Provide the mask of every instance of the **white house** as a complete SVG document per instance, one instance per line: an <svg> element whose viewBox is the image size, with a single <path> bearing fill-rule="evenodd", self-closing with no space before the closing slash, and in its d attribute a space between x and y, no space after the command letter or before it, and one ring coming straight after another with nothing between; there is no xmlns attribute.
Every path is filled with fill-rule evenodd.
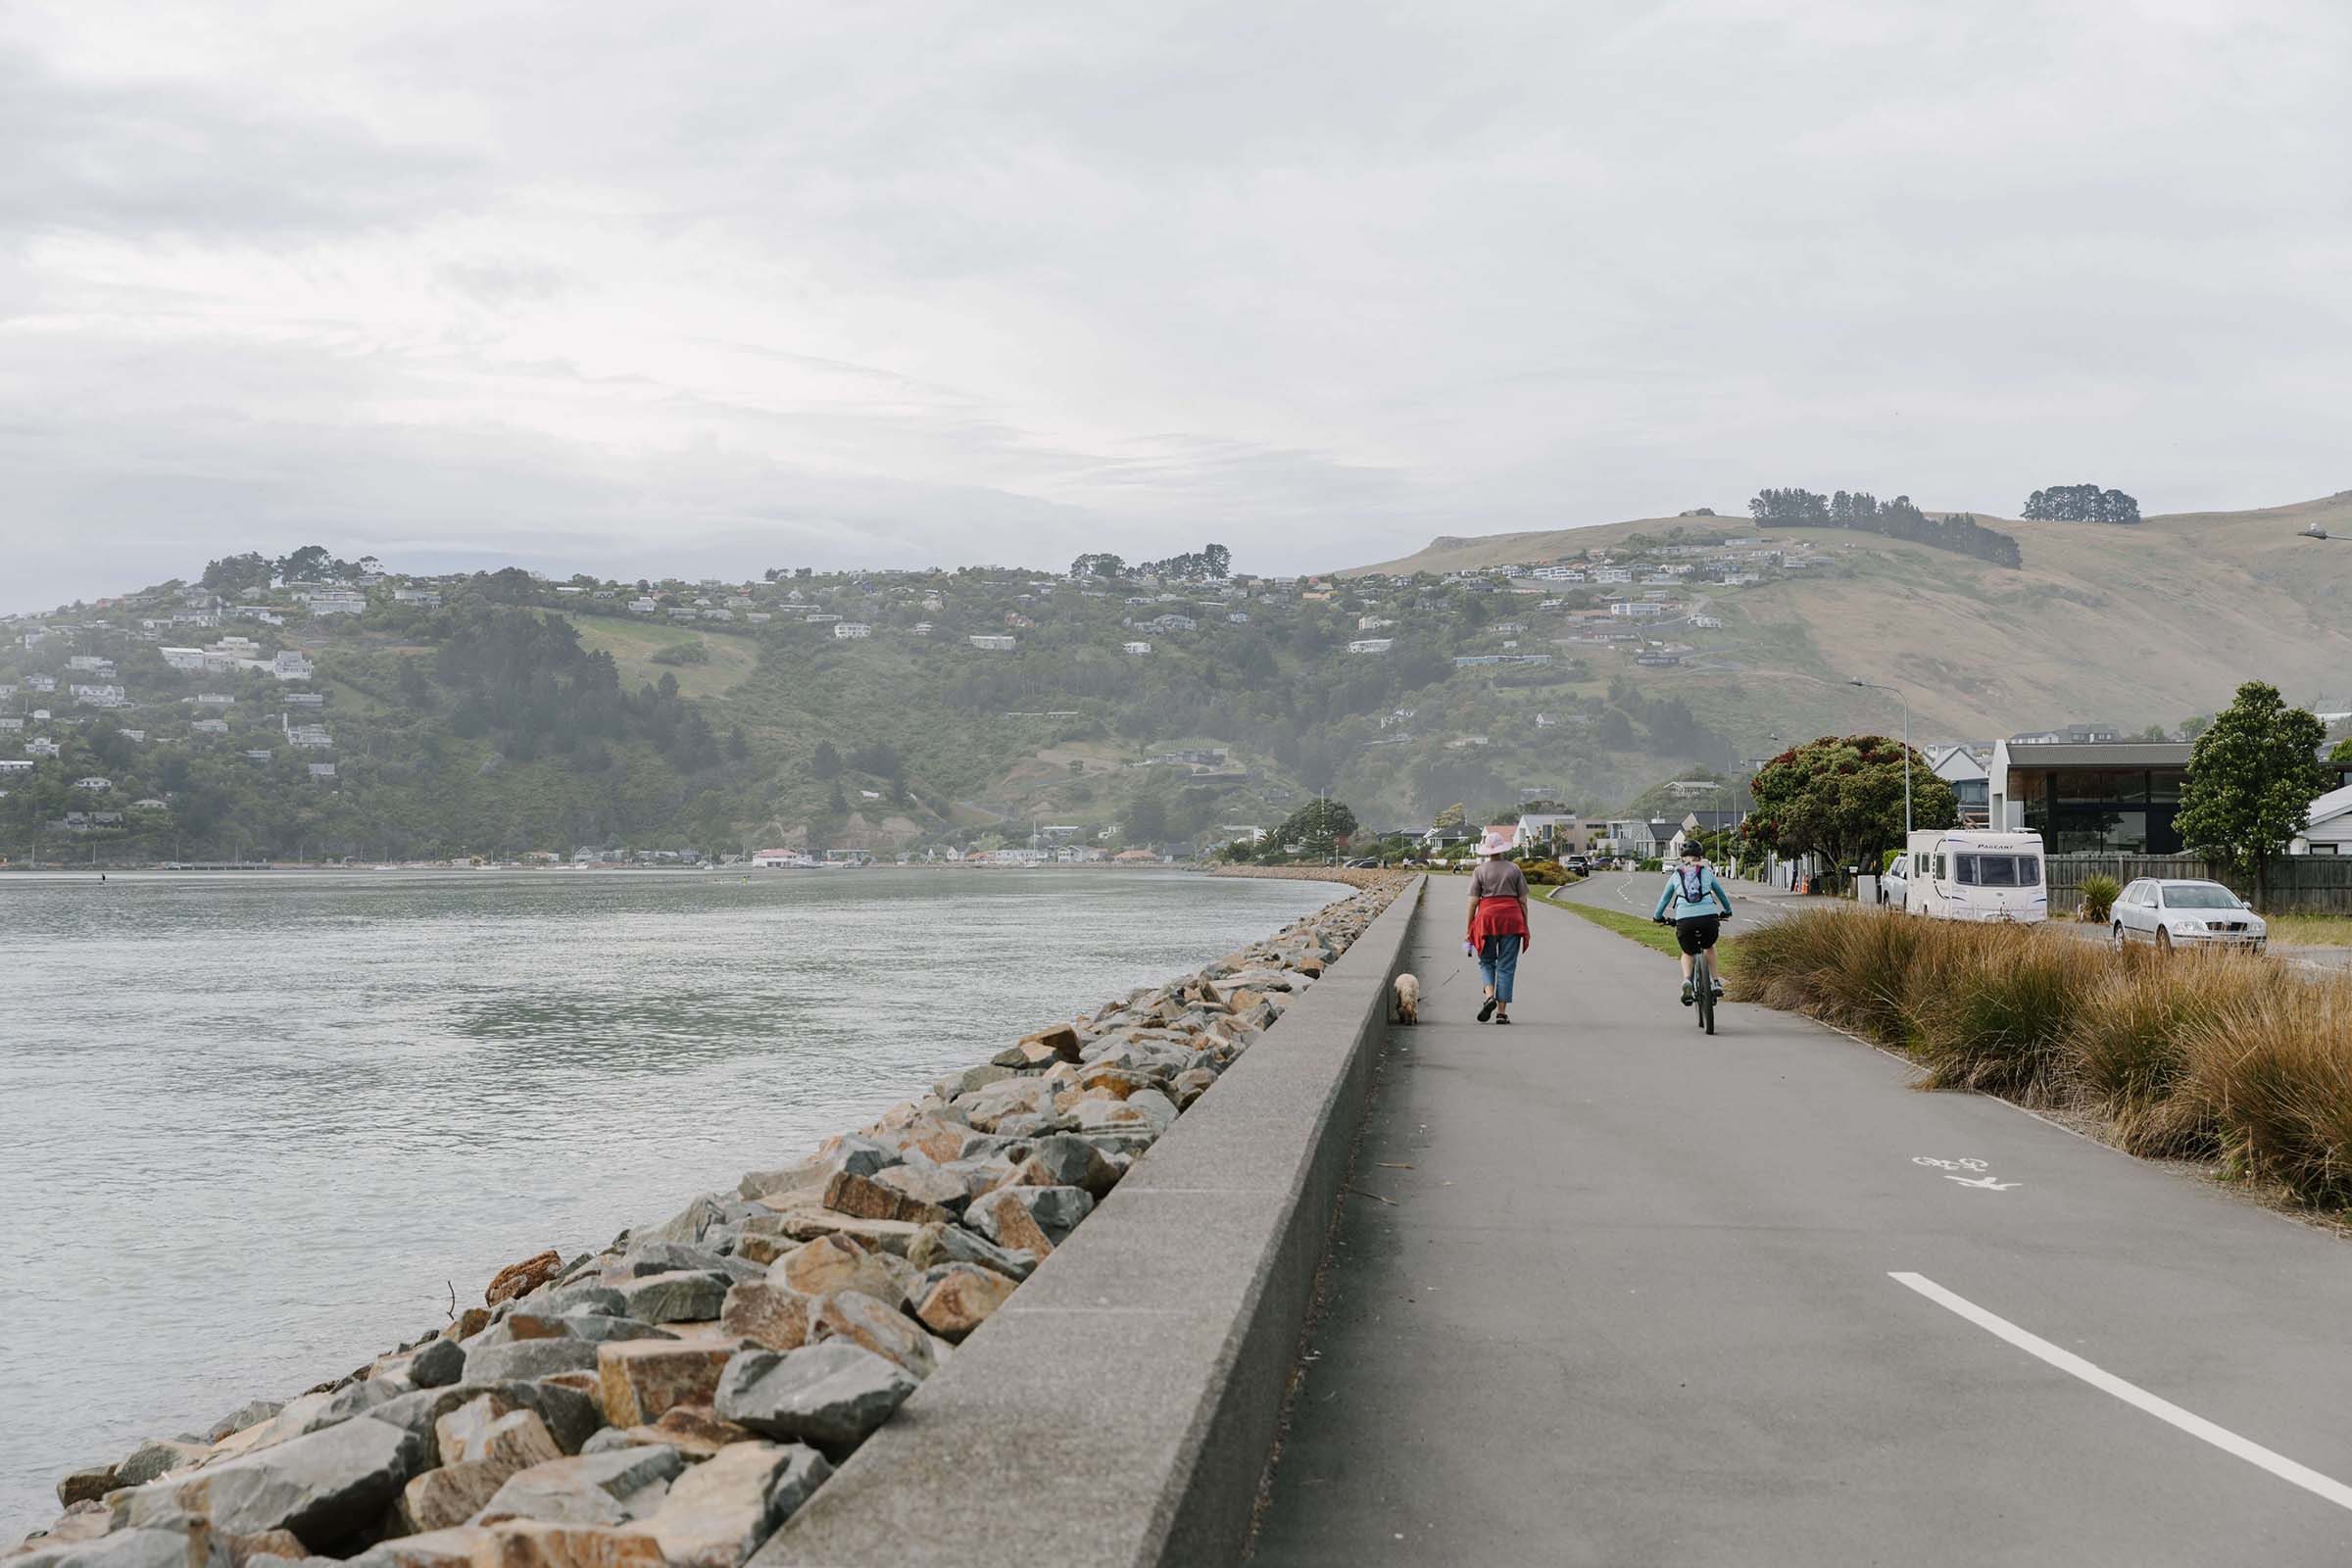
<svg viewBox="0 0 2352 1568"><path fill-rule="evenodd" d="M186 647L165 647L158 650L169 666L174 669L186 671L202 671L205 666L205 654L201 649Z"/></svg>
<svg viewBox="0 0 2352 1568"><path fill-rule="evenodd" d="M1367 638L1350 641L1347 646L1347 652L1352 655L1378 655L1385 654L1393 648L1394 639L1386 638Z"/></svg>
<svg viewBox="0 0 2352 1568"><path fill-rule="evenodd" d="M858 640L870 638L872 630L871 624L852 621L839 621L832 626L832 635L838 640Z"/></svg>
<svg viewBox="0 0 2352 1568"><path fill-rule="evenodd" d="M110 792L112 788L112 780L102 776L87 776L76 779L72 783L74 788L94 793L103 793Z"/></svg>
<svg viewBox="0 0 2352 1568"><path fill-rule="evenodd" d="M983 651L1011 651L1015 646L1016 640L1012 635L993 634L973 634L968 640L971 647Z"/></svg>
<svg viewBox="0 0 2352 1568"><path fill-rule="evenodd" d="M1964 825L1984 825L1988 818L1989 770L1970 748L1959 744L1929 749L1927 755L1930 770L1952 787Z"/></svg>
<svg viewBox="0 0 2352 1568"><path fill-rule="evenodd" d="M2352 856L2352 785L2323 794L2311 803L2309 824L2290 844L2290 854Z"/></svg>
<svg viewBox="0 0 2352 1568"><path fill-rule="evenodd" d="M1133 641L1122 644L1124 652L1132 656L1140 657L1149 656L1152 651L1152 644L1147 641Z"/></svg>

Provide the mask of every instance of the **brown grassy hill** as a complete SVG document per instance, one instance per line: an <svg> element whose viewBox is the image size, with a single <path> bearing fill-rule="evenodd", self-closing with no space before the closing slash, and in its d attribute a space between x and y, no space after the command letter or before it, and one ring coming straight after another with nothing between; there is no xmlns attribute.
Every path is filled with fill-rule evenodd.
<svg viewBox="0 0 2352 1568"><path fill-rule="evenodd" d="M2256 511L2154 515L2135 527L1981 518L2020 539L2024 565L2007 569L1954 554L1838 529L1772 530L1772 537L1809 537L1834 563L1824 575L1711 593L1709 609L1727 623L1706 642L1710 669L1624 670L1656 694L1684 696L1703 718L1737 735L1787 734L1891 719L1886 699L1838 685L1849 675L1901 684L1911 693L1916 735L1985 736L2076 719L2108 719L2133 728L2214 710L2244 678L2270 679L2293 700L2352 709L2352 541L2314 542L2299 531L2314 524L2352 537L2352 490L2321 500ZM1756 533L1742 518L1650 518L1581 529L1436 541L1414 556L1346 573L1438 571L1547 560L1642 532L1656 536L1678 526L1703 537Z"/></svg>

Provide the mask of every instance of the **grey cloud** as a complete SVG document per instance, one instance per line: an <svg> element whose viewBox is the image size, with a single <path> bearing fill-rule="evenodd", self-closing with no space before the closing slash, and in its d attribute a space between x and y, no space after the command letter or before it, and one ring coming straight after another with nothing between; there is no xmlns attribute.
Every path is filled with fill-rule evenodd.
<svg viewBox="0 0 2352 1568"><path fill-rule="evenodd" d="M353 122L265 104L198 86L90 84L65 79L20 50L0 50L0 237L66 229L124 234L183 233L280 241L300 232L408 220L479 197L472 161L442 147L391 145Z"/></svg>
<svg viewBox="0 0 2352 1568"><path fill-rule="evenodd" d="M1065 560L1080 547L1143 554L1222 537L1257 567L1322 567L1407 551L1428 535L1555 526L1740 502L1761 483L1858 484L1937 505L2006 512L2034 485L2096 474L2159 510L2277 503L2341 488L2352 338L2342 280L2352 245L2352 11L2324 0L2093 0L2059 8L1950 7L1920 0L1657 0L1608 7L1398 0L855 7L717 5L689 12L548 0L342 11L326 0L255 32L246 77L150 68L140 86L75 77L104 24L69 51L19 39L1 73L0 251L0 575L96 593L146 549L187 559L270 530L535 553L532 564L759 557L771 544L846 561ZM297 296L281 305L221 281L249 258L296 258ZM71 228L86 252L29 242Z"/></svg>

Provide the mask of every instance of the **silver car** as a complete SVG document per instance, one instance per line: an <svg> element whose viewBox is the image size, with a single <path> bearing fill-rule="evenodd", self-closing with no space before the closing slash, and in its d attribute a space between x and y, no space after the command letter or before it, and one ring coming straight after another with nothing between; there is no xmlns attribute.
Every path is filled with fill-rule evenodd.
<svg viewBox="0 0 2352 1568"><path fill-rule="evenodd" d="M2267 923L2226 886L2210 881L2144 878L2132 882L2118 897L2111 911L2111 935L2118 948L2131 942L2151 942L2162 952L2180 947L2231 947L2263 952L2267 944Z"/></svg>

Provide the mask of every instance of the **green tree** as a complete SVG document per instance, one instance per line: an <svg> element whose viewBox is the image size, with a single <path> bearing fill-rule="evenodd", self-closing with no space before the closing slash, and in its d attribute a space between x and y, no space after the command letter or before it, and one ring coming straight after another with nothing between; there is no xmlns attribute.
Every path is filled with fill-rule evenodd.
<svg viewBox="0 0 2352 1568"><path fill-rule="evenodd" d="M274 570L272 561L255 551L210 561L200 580L201 586L220 594L233 596L248 588L269 588Z"/></svg>
<svg viewBox="0 0 2352 1568"><path fill-rule="evenodd" d="M1880 735L1824 736L1776 757L1750 781L1755 807L1742 828L1747 844L1790 857L1811 852L1823 856L1835 866L1877 863L1886 849L1903 844L1906 748L1898 741ZM1946 829L1959 821L1956 800L1948 784L1931 771L1924 756L1910 752L1911 822L1919 829Z"/></svg>
<svg viewBox="0 0 2352 1568"><path fill-rule="evenodd" d="M838 753L830 741L820 741L811 756L810 770L813 776L820 780L837 779L842 769L842 763Z"/></svg>
<svg viewBox="0 0 2352 1568"><path fill-rule="evenodd" d="M1450 828L1463 826L1468 818L1464 803L1456 802L1446 807L1436 815L1433 826L1439 828Z"/></svg>
<svg viewBox="0 0 2352 1568"><path fill-rule="evenodd" d="M2328 761L2335 763L2352 763L2352 735L2336 742L2328 755Z"/></svg>
<svg viewBox="0 0 2352 1568"><path fill-rule="evenodd" d="M2234 700L2196 740L2175 825L2185 844L2254 879L2256 905L2267 906L2268 864L2308 822L2309 803L2334 783L2332 770L2317 757L2326 728L2313 712L2285 705L2278 687L2252 680L2238 687Z"/></svg>
<svg viewBox="0 0 2352 1568"><path fill-rule="evenodd" d="M1298 843L1309 856L1328 857L1335 852L1338 842L1353 833L1359 824L1354 813L1346 804L1336 800L1318 799L1301 807L1282 822L1272 836L1277 844Z"/></svg>

